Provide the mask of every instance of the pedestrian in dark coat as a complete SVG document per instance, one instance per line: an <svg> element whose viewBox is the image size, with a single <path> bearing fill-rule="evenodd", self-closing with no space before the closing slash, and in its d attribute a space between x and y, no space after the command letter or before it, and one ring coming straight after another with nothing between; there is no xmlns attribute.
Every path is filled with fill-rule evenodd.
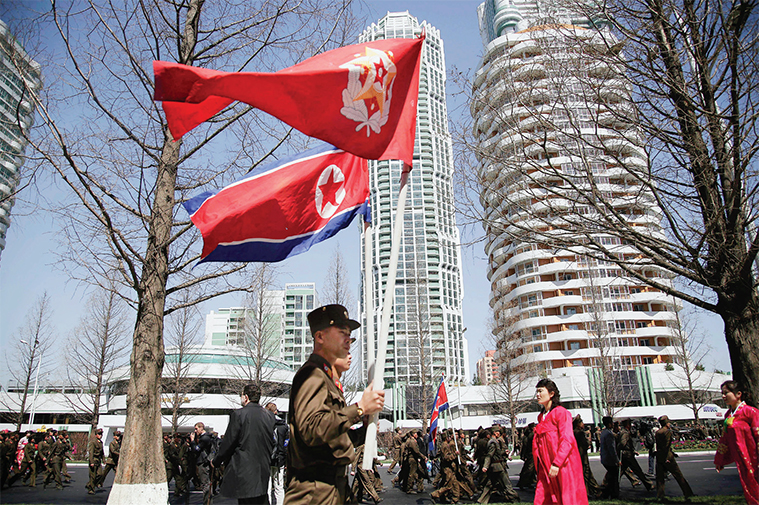
<svg viewBox="0 0 759 505"><path fill-rule="evenodd" d="M216 455L212 462L214 468L226 463L226 468L220 492L227 497L238 498L239 503L251 504L255 503L269 504L267 493L269 484L271 460L275 444L274 439L275 420L273 415L259 404L261 393L260 387L255 384L247 384L241 396L242 408L232 412L227 430Z"/></svg>

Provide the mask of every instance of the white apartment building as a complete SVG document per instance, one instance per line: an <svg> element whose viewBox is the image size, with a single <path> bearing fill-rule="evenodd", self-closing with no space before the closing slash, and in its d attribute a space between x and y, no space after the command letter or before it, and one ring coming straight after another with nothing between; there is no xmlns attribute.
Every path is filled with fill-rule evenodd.
<svg viewBox="0 0 759 505"><path fill-rule="evenodd" d="M444 46L439 30L425 22L421 23L407 12L390 13L366 29L359 38L361 42L389 38L413 38L426 29L426 38L422 53L417 125L413 169L408 180L409 188L389 335L385 374L386 383L418 384L422 373L436 381L443 373L451 381L468 381L468 352L462 317L463 285L462 281L459 233L456 225L452 183L453 167L451 140L448 132L445 83L446 79ZM373 306L362 308L364 325L367 317L374 317L375 335L363 335L376 341L379 329L390 258L392 227L394 223L402 165L401 161L369 161L372 216L371 236L373 284ZM362 377L367 361L365 344L362 348ZM366 256L362 253L362 278Z"/></svg>
<svg viewBox="0 0 759 505"><path fill-rule="evenodd" d="M10 213L15 200L13 196L19 182L19 171L25 160L24 150L27 143L22 132L26 132L31 128L34 118L34 104L31 94L37 94L42 87L41 66L29 56L11 33L7 25L0 20L0 256L5 246L7 229L10 225Z"/></svg>
<svg viewBox="0 0 759 505"><path fill-rule="evenodd" d="M631 404L645 405L642 365L678 362L673 344L679 306L672 298L625 274L613 263L588 259L582 252L580 236L573 252L541 244L528 238L536 228L544 236L567 229L566 223L603 218L596 207L577 204L576 192L595 187L624 219L654 236L663 236L660 208L629 167L638 167L643 174L648 166L644 140L634 124L635 110L630 104L628 86L620 76L621 70L591 57L593 53L611 50L597 35L605 29L602 21L565 11L548 2L529 0L509 2L489 0L479 6L478 13L485 52L473 84L475 96L472 105L480 164L481 199L487 219L485 224L492 306L498 326L495 332L499 339L518 339L519 353L511 362L536 364L536 372L559 377L585 370L591 385L597 380L599 360L608 358L614 371L627 378L624 386L633 391ZM625 258L642 258L633 245L602 232L592 237ZM660 282L670 282L663 272L650 265L646 274L661 277ZM613 36L605 31L606 42Z"/></svg>
<svg viewBox="0 0 759 505"><path fill-rule="evenodd" d="M264 309L259 313L258 308L225 308L210 312L206 317L205 338L205 346L246 346L246 335L254 335L258 330L254 327L259 318L265 321L262 334L265 334L267 357L282 360L293 370L297 370L306 360L313 350L313 343L306 315L317 306L317 295L314 283L288 283L283 290L266 290Z"/></svg>

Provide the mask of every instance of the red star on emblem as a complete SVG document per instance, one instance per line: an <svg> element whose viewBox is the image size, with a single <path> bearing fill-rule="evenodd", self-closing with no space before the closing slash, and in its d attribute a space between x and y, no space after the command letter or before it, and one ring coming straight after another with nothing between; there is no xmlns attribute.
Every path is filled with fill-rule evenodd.
<svg viewBox="0 0 759 505"><path fill-rule="evenodd" d="M339 204L337 201L336 194L342 186L342 182L334 182L334 171L330 171L329 177L325 183L319 186L323 196L322 201L322 208L329 203L338 208Z"/></svg>
<svg viewBox="0 0 759 505"><path fill-rule="evenodd" d="M375 71L375 83L380 83L381 86L385 75L386 75L387 71L384 66L384 61L380 60L374 63Z"/></svg>

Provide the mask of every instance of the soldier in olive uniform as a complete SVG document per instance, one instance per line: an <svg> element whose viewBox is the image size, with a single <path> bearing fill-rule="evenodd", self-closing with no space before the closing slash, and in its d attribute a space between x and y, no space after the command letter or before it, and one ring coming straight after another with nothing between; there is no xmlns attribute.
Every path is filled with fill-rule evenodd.
<svg viewBox="0 0 759 505"><path fill-rule="evenodd" d="M174 458L173 452L173 448L171 442L171 437L169 433L163 433L163 449L165 469L167 478L167 485L169 485L174 477L173 472L173 465L172 461Z"/></svg>
<svg viewBox="0 0 759 505"><path fill-rule="evenodd" d="M173 467L172 471L175 481L175 489L174 493L175 497L180 497L189 498L188 476L189 466L189 447L186 441L180 433L175 433L172 445L172 453L173 457L172 462Z"/></svg>
<svg viewBox="0 0 759 505"><path fill-rule="evenodd" d="M401 429L398 427L396 427L392 440L393 448L392 452L393 460L390 466L386 472L391 473L394 467L401 464L401 460L400 455L403 442L401 434Z"/></svg>
<svg viewBox="0 0 759 505"><path fill-rule="evenodd" d="M347 431L364 416L379 412L384 404L384 392L367 388L358 403L348 406L334 376L332 365L336 359L346 357L350 349L352 331L361 325L350 319L345 308L339 305L328 305L316 309L307 315L314 342L314 352L294 377L290 397L289 409L290 435L287 472L288 481L284 505L309 504L344 505L347 485L347 466L354 459L355 451Z"/></svg>
<svg viewBox="0 0 759 505"><path fill-rule="evenodd" d="M48 474L44 483L45 488L51 480L55 480L56 485L56 489L63 489L61 476L62 466L68 447L66 440L69 435L66 430L59 432L57 439L52 445L48 463Z"/></svg>
<svg viewBox="0 0 759 505"><path fill-rule="evenodd" d="M439 454L442 474L440 487L431 493L432 500L444 500L450 503L457 503L460 497L460 484L456 475L455 467L457 458L457 455L454 443L450 438L450 434L446 431L442 436L443 441L439 448Z"/></svg>
<svg viewBox="0 0 759 505"><path fill-rule="evenodd" d="M515 502L519 501L519 496L513 489L506 470L507 455L502 450L502 444L500 440L500 428L493 428L493 435L488 442L488 451L483 463L482 472L487 474L488 479L483 490L482 494L478 500L479 503L489 503L490 496L495 492L503 496L505 501L510 502Z"/></svg>
<svg viewBox="0 0 759 505"><path fill-rule="evenodd" d="M352 488L353 502L358 503L362 503L365 492L376 504L383 500L379 496L374 486L375 482L373 473L373 470L365 470L362 468L364 457L364 446L362 443L356 450L357 459L353 465L355 472Z"/></svg>
<svg viewBox="0 0 759 505"><path fill-rule="evenodd" d="M30 474L29 479L29 487L35 487L37 472L37 445L31 435L27 435L28 441L23 449L23 456L19 470L8 481L9 488L18 478L22 478L22 483L27 480L23 477L29 469Z"/></svg>
<svg viewBox="0 0 759 505"><path fill-rule="evenodd" d="M95 490L99 483L99 477L104 456L104 450L102 442L103 429L98 428L95 432L88 445L89 480L86 486L89 494L95 494Z"/></svg>
<svg viewBox="0 0 759 505"><path fill-rule="evenodd" d="M404 446L404 455L408 468L408 475L404 490L409 494L416 494L415 488L420 492L424 492L424 485L422 476L423 474L418 466L426 463L427 458L422 455L418 444L419 432L413 432L412 436L408 438Z"/></svg>
<svg viewBox="0 0 759 505"><path fill-rule="evenodd" d="M683 475L675 458L675 454L671 447L673 438L673 434L669 424L669 419L666 415L660 417L659 420L661 427L655 434L656 446L656 479L657 499L662 501L665 497L665 477L667 472L671 473L679 485L686 499L694 495L694 494L689 484Z"/></svg>
<svg viewBox="0 0 759 505"><path fill-rule="evenodd" d="M37 468L39 474L44 472L46 481L51 472L50 463L50 456L54 443L52 434L49 430L45 435L43 441L38 444L38 463Z"/></svg>
<svg viewBox="0 0 759 505"><path fill-rule="evenodd" d="M121 439L122 435L120 431L116 430L114 433L114 437L109 446L109 454L99 480L99 486L102 487L109 472L117 468L120 453Z"/></svg>

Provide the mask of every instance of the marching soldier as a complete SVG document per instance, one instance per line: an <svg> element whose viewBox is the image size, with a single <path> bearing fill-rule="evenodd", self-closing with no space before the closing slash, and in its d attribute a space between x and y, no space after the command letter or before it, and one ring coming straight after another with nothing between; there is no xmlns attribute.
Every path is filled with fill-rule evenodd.
<svg viewBox="0 0 759 505"><path fill-rule="evenodd" d="M367 471L362 468L364 457L364 445L362 444L356 449L357 455L356 461L353 466L355 470L355 475L352 487L353 502L362 503L364 492L377 504L382 501L374 485L374 471Z"/></svg>
<svg viewBox="0 0 759 505"><path fill-rule="evenodd" d="M37 445L32 438L31 434L27 434L28 441L23 448L23 455L18 473L14 474L8 481L9 488L18 478L22 478L22 483L26 481L24 477L28 469L30 473L28 487L35 487L36 483L37 469Z"/></svg>
<svg viewBox="0 0 759 505"><path fill-rule="evenodd" d="M114 433L114 437L109 446L109 454L99 480L99 487L102 487L109 472L116 469L119 458L122 433L117 429Z"/></svg>
<svg viewBox="0 0 759 505"><path fill-rule="evenodd" d="M408 464L408 475L404 491L410 494L416 494L415 486L420 493L424 491L423 474L419 467L420 464L425 464L427 458L421 454L418 444L419 432L413 432L412 436L408 438L404 446L404 455Z"/></svg>
<svg viewBox="0 0 759 505"><path fill-rule="evenodd" d="M658 419L661 427L655 434L656 444L656 457L657 461L656 470L656 479L657 499L662 501L665 497L665 480L666 472L670 472L679 485L686 499L695 496L689 484L683 475L675 458L675 454L671 447L673 436L671 428L669 426L669 419L665 414Z"/></svg>
<svg viewBox="0 0 759 505"><path fill-rule="evenodd" d="M523 466L519 476L517 486L521 489L534 489L537 482L536 470L534 465L533 450L532 448L534 423L530 423L525 429L520 444L520 457L523 462Z"/></svg>
<svg viewBox="0 0 759 505"><path fill-rule="evenodd" d="M189 488L188 484L189 470L189 448L187 443L182 437L180 433L175 433L172 445L172 453L173 457L172 462L173 467L172 471L175 481L175 489L174 493L175 497L184 497L186 501L189 497Z"/></svg>
<svg viewBox="0 0 759 505"><path fill-rule="evenodd" d="M401 466L401 459L400 455L403 442L401 434L401 429L396 426L392 441L393 445L393 460L390 466L386 472L391 473L393 469L397 464Z"/></svg>
<svg viewBox="0 0 759 505"><path fill-rule="evenodd" d="M457 454L453 442L450 438L449 432L443 432L442 437L443 442L440 447L439 452L442 478L439 488L431 493L432 500L444 500L450 503L457 503L460 497L460 484L456 476L455 467L457 458Z"/></svg>
<svg viewBox="0 0 759 505"><path fill-rule="evenodd" d="M167 477L167 485L169 485L174 477L173 472L174 465L171 461L174 459L173 448L171 442L170 434L164 432L163 437L163 449L165 468L166 473Z"/></svg>
<svg viewBox="0 0 759 505"><path fill-rule="evenodd" d="M624 473L629 469L641 480L648 491L653 490L654 486L643 472L635 458L636 454L633 439L631 432L631 423L630 419L624 419L621 424L620 448L621 472Z"/></svg>
<svg viewBox="0 0 759 505"><path fill-rule="evenodd" d="M103 429L98 428L95 432L88 445L89 480L86 486L89 494L95 494L95 490L99 485L99 477L104 456L104 450L102 442Z"/></svg>
<svg viewBox="0 0 759 505"><path fill-rule="evenodd" d="M61 476L62 466L68 447L66 440L68 436L68 432L64 430L59 433L57 439L52 445L49 457L48 469L48 473L43 487L46 487L51 480L55 480L56 485L56 489L62 490L63 489Z"/></svg>
<svg viewBox="0 0 759 505"><path fill-rule="evenodd" d="M483 462L482 472L487 474L487 481L478 502L487 504L493 491L502 495L507 502L515 502L519 501L519 496L513 489L508 476L505 465L507 457L502 450L502 444L500 440L500 426L492 429L493 436L488 440L488 452Z"/></svg>
<svg viewBox="0 0 759 505"><path fill-rule="evenodd" d="M287 474L288 482L284 505L309 504L344 505L347 486L347 465L351 463L356 454L348 433L350 427L365 416L380 411L384 404L384 392L367 388L358 403L348 406L341 390L336 383L332 366L337 358L346 358L351 346L351 332L361 326L358 322L350 319L344 307L335 304L320 307L307 315L314 342L313 353L294 377L290 395L290 434Z"/></svg>

